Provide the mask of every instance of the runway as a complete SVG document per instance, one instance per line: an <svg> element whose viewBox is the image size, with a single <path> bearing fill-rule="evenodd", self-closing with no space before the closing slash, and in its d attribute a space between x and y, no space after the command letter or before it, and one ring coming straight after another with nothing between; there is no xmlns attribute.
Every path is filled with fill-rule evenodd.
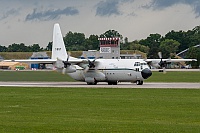
<svg viewBox="0 0 200 133"><path fill-rule="evenodd" d="M200 89L200 83L168 83L148 82L144 82L144 84L142 85L137 85L134 83L130 83L126 82L118 83L118 85L108 85L108 84L103 82L96 85L88 85L84 82L0 82L0 86L18 87L66 87L75 88L79 87L86 88L167 88L171 89L175 88L182 89Z"/></svg>

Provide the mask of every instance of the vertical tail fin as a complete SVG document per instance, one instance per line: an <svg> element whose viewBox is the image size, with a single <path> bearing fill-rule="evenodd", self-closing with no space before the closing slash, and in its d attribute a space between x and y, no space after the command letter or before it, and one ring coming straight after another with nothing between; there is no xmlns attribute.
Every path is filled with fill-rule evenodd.
<svg viewBox="0 0 200 133"><path fill-rule="evenodd" d="M67 60L68 55L67 54L65 46L63 39L62 33L61 32L60 27L58 23L56 23L55 25L54 23L53 37L52 52L52 59L59 59L64 61Z"/></svg>

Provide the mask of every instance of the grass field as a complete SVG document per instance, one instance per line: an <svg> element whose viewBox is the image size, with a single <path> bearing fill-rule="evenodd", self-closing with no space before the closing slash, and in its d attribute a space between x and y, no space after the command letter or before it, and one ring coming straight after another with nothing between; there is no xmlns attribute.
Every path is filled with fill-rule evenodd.
<svg viewBox="0 0 200 133"><path fill-rule="evenodd" d="M62 81L76 81L74 80L66 74L64 75L55 71L0 71L0 81L59 81L57 82Z"/></svg>
<svg viewBox="0 0 200 133"><path fill-rule="evenodd" d="M176 89L121 89L117 88L113 89L103 88L44 88L2 87L0 89L0 132L20 132L18 133L27 132L74 132L138 132L159 132L161 133L166 132L195 133L200 132L200 90Z"/></svg>
<svg viewBox="0 0 200 133"><path fill-rule="evenodd" d="M0 71L0 81L75 81L66 74L66 75L53 71ZM144 82L200 82L200 71L194 72L188 71L184 72L167 72L167 74L164 74L160 72L153 72L153 75L147 80Z"/></svg>
<svg viewBox="0 0 200 133"><path fill-rule="evenodd" d="M200 82L200 71L195 71L197 72L193 71L194 72L188 71L169 71L165 74L164 74L161 72L153 72L153 74L148 80L147 78L147 82Z"/></svg>

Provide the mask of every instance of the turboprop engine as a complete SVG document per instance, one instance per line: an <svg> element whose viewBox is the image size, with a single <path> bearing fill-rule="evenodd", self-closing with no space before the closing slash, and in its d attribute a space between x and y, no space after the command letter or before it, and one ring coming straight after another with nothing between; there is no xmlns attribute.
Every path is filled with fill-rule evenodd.
<svg viewBox="0 0 200 133"><path fill-rule="evenodd" d="M58 71L61 71L62 73L63 74L76 72L76 67L72 65L70 65L72 64L68 62L69 56L66 61L61 61L63 60L58 59L55 65Z"/></svg>
<svg viewBox="0 0 200 133"><path fill-rule="evenodd" d="M75 66L71 66L71 65L65 68L65 66L62 71L63 74L76 72L76 70Z"/></svg>

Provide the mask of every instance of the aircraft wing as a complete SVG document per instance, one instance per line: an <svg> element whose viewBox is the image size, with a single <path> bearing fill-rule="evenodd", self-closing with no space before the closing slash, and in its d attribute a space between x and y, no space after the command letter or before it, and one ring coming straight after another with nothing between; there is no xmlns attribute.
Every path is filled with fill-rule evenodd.
<svg viewBox="0 0 200 133"><path fill-rule="evenodd" d="M14 62L29 63L33 63L33 64L37 63L52 64L56 63L58 61L64 61L66 60L56 59L14 59L10 60L3 60L3 62ZM83 65L88 65L89 63L88 59L81 59L70 57L69 59L69 63L71 63L73 65L79 65L81 67L85 66ZM95 60L95 64L97 63Z"/></svg>
<svg viewBox="0 0 200 133"><path fill-rule="evenodd" d="M179 62L192 61L198 61L195 59L165 59L167 60L163 59L163 61L170 62Z"/></svg>
<svg viewBox="0 0 200 133"><path fill-rule="evenodd" d="M93 68L99 64L99 61L94 59L78 59L70 60L69 58L69 62L74 65L78 65L79 67L84 68L88 67L90 68L88 69Z"/></svg>
<svg viewBox="0 0 200 133"><path fill-rule="evenodd" d="M192 61L198 61L195 59L162 59L164 62L179 62ZM161 59L150 59L146 59L144 60L148 63L154 62L158 62L161 61L161 60Z"/></svg>
<svg viewBox="0 0 200 133"><path fill-rule="evenodd" d="M15 62L28 63L50 63L48 64L54 63L57 61L53 59L20 59L18 60L14 59L12 60L3 60L3 62Z"/></svg>

